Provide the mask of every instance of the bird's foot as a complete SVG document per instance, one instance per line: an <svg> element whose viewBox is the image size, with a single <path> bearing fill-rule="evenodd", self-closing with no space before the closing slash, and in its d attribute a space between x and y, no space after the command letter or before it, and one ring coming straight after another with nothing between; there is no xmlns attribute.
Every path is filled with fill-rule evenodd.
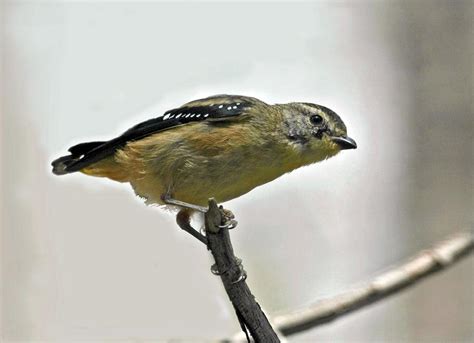
<svg viewBox="0 0 474 343"><path fill-rule="evenodd" d="M222 205L218 207L221 213L221 221L222 223L218 227L222 229L234 229L238 224L237 220L234 219L235 217L233 213L230 210L224 209Z"/></svg>
<svg viewBox="0 0 474 343"><path fill-rule="evenodd" d="M242 259L235 257L235 262L239 269L239 272L235 280L232 281L232 285L233 284L246 280L247 276L247 274L244 268L243 269ZM212 274L220 276L221 275L228 272L230 270L219 271L217 266L218 265L214 264L211 266L211 270Z"/></svg>
<svg viewBox="0 0 474 343"><path fill-rule="evenodd" d="M198 211L204 213L208 213L208 208L184 202L174 199L170 196L166 194L162 195L162 201L167 204L181 207L181 209L177 215L176 220L179 227L193 236L199 240L203 243L207 245L208 240L205 234L205 230L200 230L198 231L191 226L190 221L190 216L193 211ZM220 229L234 229L238 224L233 213L229 210L223 208L223 206L219 206L219 209L221 217L221 223L216 226Z"/></svg>

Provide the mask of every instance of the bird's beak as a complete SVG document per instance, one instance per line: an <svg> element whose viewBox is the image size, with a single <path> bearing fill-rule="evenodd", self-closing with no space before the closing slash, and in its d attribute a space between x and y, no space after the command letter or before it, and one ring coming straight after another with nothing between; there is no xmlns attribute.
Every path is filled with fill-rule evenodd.
<svg viewBox="0 0 474 343"><path fill-rule="evenodd" d="M335 136L331 137L332 141L339 145L341 149L342 150L351 149L355 149L357 148L357 144L356 143L352 138L348 137L338 137Z"/></svg>

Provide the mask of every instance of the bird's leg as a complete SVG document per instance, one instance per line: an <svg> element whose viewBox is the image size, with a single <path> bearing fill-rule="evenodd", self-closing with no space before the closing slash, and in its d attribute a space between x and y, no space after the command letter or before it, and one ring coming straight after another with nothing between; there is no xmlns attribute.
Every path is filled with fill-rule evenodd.
<svg viewBox="0 0 474 343"><path fill-rule="evenodd" d="M207 238L202 234L193 228L190 224L190 219L192 211L198 211L203 213L207 212L207 208L177 200L173 198L168 194L163 194L161 197L164 203L170 205L178 206L182 208L178 213L176 217L176 221L180 228L187 232L202 242L207 245Z"/></svg>
<svg viewBox="0 0 474 343"><path fill-rule="evenodd" d="M200 212L205 213L207 212L208 208L197 205L184 202L179 200L173 199L170 195L166 194L165 194L161 196L161 197L164 203L165 203L169 205L173 205L177 206L196 211Z"/></svg>
<svg viewBox="0 0 474 343"><path fill-rule="evenodd" d="M166 194L161 197L166 204L178 206L183 208L178 213L176 217L176 221L180 228L187 232L207 246L208 242L206 236L193 228L190 224L190 219L192 211L198 211L204 213L208 212L208 208L173 199L170 195ZM238 223L234 218L235 218L234 214L229 210L223 208L223 206L218 206L221 213L221 223L218 228L225 229L232 229L236 227ZM241 258L235 257L238 266L240 271L239 275L232 283L237 283L246 279L247 275L243 267ZM215 264L211 268L211 272L216 275L220 274ZM224 273L228 271L223 271Z"/></svg>
<svg viewBox="0 0 474 343"><path fill-rule="evenodd" d="M181 209L178 213L176 217L176 221L179 227L196 238L200 241L207 246L207 238L202 234L193 228L190 224L191 215L191 211L188 209Z"/></svg>
<svg viewBox="0 0 474 343"><path fill-rule="evenodd" d="M196 211L203 213L206 213L208 210L208 208L174 199L169 194L164 194L161 198L166 204L171 205L177 206ZM233 219L234 217L233 213L229 210L225 209L220 205L221 214L224 219L224 223L218 227L223 228L232 229L236 227L238 223L237 221Z"/></svg>
<svg viewBox="0 0 474 343"><path fill-rule="evenodd" d="M173 198L168 194L163 194L161 197L164 203L196 211L203 213L207 213L208 209L209 208L201 206L181 201ZM223 228L232 229L237 226L237 221L233 219L235 217L233 213L229 210L223 208L223 206L219 206L221 213L223 219L224 217L224 223L218 227Z"/></svg>

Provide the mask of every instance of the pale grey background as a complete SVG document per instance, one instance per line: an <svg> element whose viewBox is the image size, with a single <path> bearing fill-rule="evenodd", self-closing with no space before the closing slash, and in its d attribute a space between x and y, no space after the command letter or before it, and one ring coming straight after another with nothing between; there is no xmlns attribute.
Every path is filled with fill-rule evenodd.
<svg viewBox="0 0 474 343"><path fill-rule="evenodd" d="M328 105L342 116L360 148L342 153L331 160L296 171L225 205L235 212L241 225L232 233L235 247L249 274L248 281L259 301L271 313L301 306L320 297L330 296L370 277L472 221L473 204L472 1L339 1L310 3L134 3L7 2L3 4L2 67L2 280L1 331L4 341L150 340L163 340L168 338L207 339L229 336L239 329L219 280L208 272L212 261L202 246L175 227L173 215L141 204L128 186L79 175L60 178L50 175L49 162L75 142L112 137L133 124L198 97L219 93L234 93L256 96L268 102L307 101ZM320 328L292 338L296 341L470 341L473 337L473 258L469 258L450 270L392 298Z"/></svg>

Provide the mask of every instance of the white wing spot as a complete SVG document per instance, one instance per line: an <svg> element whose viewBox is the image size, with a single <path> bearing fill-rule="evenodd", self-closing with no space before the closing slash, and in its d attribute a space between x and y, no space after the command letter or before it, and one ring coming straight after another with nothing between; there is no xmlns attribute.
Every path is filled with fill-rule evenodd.
<svg viewBox="0 0 474 343"><path fill-rule="evenodd" d="M237 106L234 106L231 108L236 109L237 109Z"/></svg>
<svg viewBox="0 0 474 343"><path fill-rule="evenodd" d="M198 119L201 115L202 114L197 114L196 116Z"/></svg>
<svg viewBox="0 0 474 343"><path fill-rule="evenodd" d="M231 110L233 108L230 106L226 108L228 109L226 110Z"/></svg>
<svg viewBox="0 0 474 343"><path fill-rule="evenodd" d="M190 116L190 113L189 113L184 116L187 118Z"/></svg>
<svg viewBox="0 0 474 343"><path fill-rule="evenodd" d="M175 117L177 118L181 117L182 113L180 113Z"/></svg>
<svg viewBox="0 0 474 343"><path fill-rule="evenodd" d="M217 108L223 108L224 106L225 105L221 105Z"/></svg>
<svg viewBox="0 0 474 343"><path fill-rule="evenodd" d="M193 115L192 113L190 117L194 117L195 116L194 112Z"/></svg>
<svg viewBox="0 0 474 343"><path fill-rule="evenodd" d="M242 103L239 102L235 104L237 105L238 106Z"/></svg>
<svg viewBox="0 0 474 343"><path fill-rule="evenodd" d="M163 120L167 120L170 116L170 114L166 114L163 118Z"/></svg>
<svg viewBox="0 0 474 343"><path fill-rule="evenodd" d="M205 114L204 115L205 118L209 116L209 114L207 113Z"/></svg>

